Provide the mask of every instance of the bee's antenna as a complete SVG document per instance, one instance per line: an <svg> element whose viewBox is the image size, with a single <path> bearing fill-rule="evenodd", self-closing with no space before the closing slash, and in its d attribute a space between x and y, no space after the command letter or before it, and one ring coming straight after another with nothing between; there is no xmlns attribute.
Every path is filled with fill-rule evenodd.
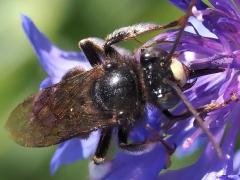
<svg viewBox="0 0 240 180"><path fill-rule="evenodd" d="M209 130L201 117L194 107L191 104L183 93L181 89L179 88L177 84L167 79L164 79L168 85L169 84L172 87L183 102L194 117L203 131L206 133L213 146L216 151L219 158L223 158L223 153L221 149L219 144L216 141L213 135Z"/></svg>
<svg viewBox="0 0 240 180"><path fill-rule="evenodd" d="M187 10L187 13L180 19L179 20L182 25L179 30L178 35L177 33L176 39L167 57L168 60L172 60L171 59L180 41L182 35L186 26L187 22L189 18L192 14L192 9L195 4L196 4L196 0L191 0L191 1Z"/></svg>

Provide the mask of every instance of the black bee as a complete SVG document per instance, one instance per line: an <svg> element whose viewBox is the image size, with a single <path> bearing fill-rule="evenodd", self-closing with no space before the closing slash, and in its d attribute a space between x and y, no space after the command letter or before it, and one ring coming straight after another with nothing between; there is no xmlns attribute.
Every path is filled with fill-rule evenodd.
<svg viewBox="0 0 240 180"><path fill-rule="evenodd" d="M159 108L172 121L185 118L193 115L199 124L209 136L218 152L221 152L218 145L213 139L212 135L204 125L201 118L194 108L190 105L181 92L191 87L195 83L187 83L192 79L204 75L223 71L220 69L201 69L194 72L178 60L172 57L191 12L191 9L195 1L193 0L190 5L188 13L178 20L163 26L147 23L135 25L119 29L110 34L105 41L95 38L88 38L80 41L79 45L93 67L90 71L84 71L78 68L72 69L62 78L61 82L42 90L35 94L29 97L19 105L15 109L11 114L7 123L7 127L11 133L12 137L18 144L28 147L43 147L58 144L75 136L85 137L95 130L101 129L101 135L95 155L93 159L96 164L103 163L106 155L111 138L112 130L117 127L118 130L119 147L129 151L138 151L143 149L150 143L146 142L135 144L128 143L128 135L132 128L138 123L138 119L143 116L144 109L147 103L151 104ZM140 48L140 62L132 55L125 50L112 45L123 40L134 38L138 35L146 32L160 29L164 29L177 26L181 26L172 49L168 52L155 45ZM187 105L189 112L175 117L169 110L182 100ZM163 143L170 151L171 149L162 138L158 140Z"/></svg>

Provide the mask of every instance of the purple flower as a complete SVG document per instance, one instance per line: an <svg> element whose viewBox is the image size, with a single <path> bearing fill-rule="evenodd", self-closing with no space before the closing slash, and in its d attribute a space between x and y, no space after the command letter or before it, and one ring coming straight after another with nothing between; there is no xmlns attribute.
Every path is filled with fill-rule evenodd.
<svg viewBox="0 0 240 180"><path fill-rule="evenodd" d="M175 143L177 147L175 155L181 158L196 151L199 147L204 149L198 160L190 166L175 170L167 170L166 172L159 174L162 169L166 168L168 161L168 157L166 149L160 142L153 144L150 148L143 152L136 154L131 154L119 151L115 155L113 160L101 165L89 164L90 174L91 179L119 179L123 180L128 179L135 179L139 180L150 179L233 179L239 178L240 167L239 162L239 152L235 154L235 147L236 139L240 131L240 122L238 118L240 115L240 102L232 100L239 97L240 65L240 1L209 0L214 7L210 8L203 2L199 0L193 11L194 17L191 17L189 24L183 35L175 53L182 62L190 68L194 70L205 68L224 68L225 71L205 76L199 77L193 87L184 92L187 97L194 107L200 107L212 103L212 105L223 104L220 108L205 115L204 120L208 125L210 130L221 145L224 155L222 159L218 158L215 151L205 135L199 127L194 126L194 118L189 118L175 124L172 128L167 131L168 136L167 141L172 147ZM83 69L88 70L92 67L82 52L68 52L61 50L52 44L35 26L29 18L22 16L23 26L26 33L36 53L42 68L47 72L48 76L41 84L39 88L45 88L60 81L63 75L72 68L79 66ZM51 162L51 173L53 174L61 165L68 164L81 159L90 157L94 154L99 138L99 132L97 131L92 133L88 139L74 138L63 143L59 146L54 155ZM162 132L161 125L169 121L157 108L147 105L146 110L145 124L140 125L132 130L131 135L131 139L135 142L140 141L148 137L153 137ZM172 47L171 43L160 44L161 41L171 42L175 40L177 31L172 30L160 34L147 42L147 44L151 44L155 42L164 49L168 50ZM169 0L182 10L186 10L191 0ZM182 103L174 109L174 113L182 112L185 108ZM146 123L150 125L150 129L145 128ZM225 103L231 99L231 103ZM136 52L136 57L140 56Z"/></svg>

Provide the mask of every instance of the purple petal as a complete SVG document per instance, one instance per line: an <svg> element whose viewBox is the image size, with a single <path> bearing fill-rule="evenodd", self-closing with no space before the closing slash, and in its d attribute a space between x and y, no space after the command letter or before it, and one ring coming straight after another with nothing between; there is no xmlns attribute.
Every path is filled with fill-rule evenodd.
<svg viewBox="0 0 240 180"><path fill-rule="evenodd" d="M189 21L194 27L194 28L191 26L187 26L185 29L185 31L190 32L196 34L195 30L193 29L195 28L201 36L206 37L213 38L217 38L217 36L211 32L203 25L201 21L197 20L198 19L192 16L190 18L189 16Z"/></svg>
<svg viewBox="0 0 240 180"><path fill-rule="evenodd" d="M190 2L192 1L190 0L168 0L179 8L185 11L186 11L188 7ZM197 9L202 10L208 8L208 6L203 2L201 0L197 0L197 4L196 5Z"/></svg>
<svg viewBox="0 0 240 180"><path fill-rule="evenodd" d="M59 145L58 149L56 150L54 155L52 158L50 168L52 176L57 170L60 166L72 163L78 160L85 159L94 154L99 140L99 133L97 130L96 132L92 132L90 136L86 139L74 138L63 143Z"/></svg>
<svg viewBox="0 0 240 180"><path fill-rule="evenodd" d="M210 38L199 36L195 34L187 32L184 32L184 33L181 39L181 43L178 46L177 51L188 53L189 56L191 52L192 54L192 58L188 59L183 56L181 56L178 58L188 65L190 62L188 61L192 61L195 63L199 61L199 59L205 58L209 58L206 60L212 60L208 57L213 57L219 54L223 51L223 48L221 43L219 43L219 40L214 38ZM165 44L161 42L166 41L174 41L176 37L177 31L170 31L168 32L159 34L159 35L150 40L145 44L146 46L154 43L155 42L164 49L168 50L172 47L172 43ZM139 54L135 56L139 57Z"/></svg>
<svg viewBox="0 0 240 180"><path fill-rule="evenodd" d="M163 146L159 145L155 145L153 149L149 152L139 155L132 155L125 153L121 153L117 154L116 158L110 163L105 164L105 168L101 166L101 167L91 165L90 168L90 175L91 179L97 180L101 179L108 180L138 180L155 179L160 171L162 168L163 170L166 160L165 148ZM99 169L104 169L105 171L104 173ZM100 171L102 174L99 174Z"/></svg>
<svg viewBox="0 0 240 180"><path fill-rule="evenodd" d="M209 0L209 1L215 8L224 11L222 12L227 12L228 14L236 17L239 16L240 11L239 10L237 6L239 6L239 1L238 2L235 0L236 1L228 0ZM235 2L237 2L238 3L236 6Z"/></svg>
<svg viewBox="0 0 240 180"><path fill-rule="evenodd" d="M212 32L216 35L221 42L222 46L223 44L224 51L220 52L223 54L223 53L227 54L231 54L234 49L239 49L240 38L239 37L239 31L240 25L239 20L234 19L234 17L229 15L224 12L214 9L207 9L202 12L204 21L203 22L204 25Z"/></svg>
<svg viewBox="0 0 240 180"><path fill-rule="evenodd" d="M23 28L33 47L37 56L42 67L47 73L50 79L52 84L59 82L64 74L71 69L77 66L81 67L82 69L87 70L91 68L90 64L89 63L85 57L84 54L80 52L64 51L53 45L44 34L40 32L31 20L26 16L22 15L22 22Z"/></svg>
<svg viewBox="0 0 240 180"><path fill-rule="evenodd" d="M233 167L234 173L239 174L240 174L240 150L238 150L235 154L233 158Z"/></svg>
<svg viewBox="0 0 240 180"><path fill-rule="evenodd" d="M42 81L40 85L40 89L44 89L52 85L53 85L53 84L50 78L48 77L46 78Z"/></svg>

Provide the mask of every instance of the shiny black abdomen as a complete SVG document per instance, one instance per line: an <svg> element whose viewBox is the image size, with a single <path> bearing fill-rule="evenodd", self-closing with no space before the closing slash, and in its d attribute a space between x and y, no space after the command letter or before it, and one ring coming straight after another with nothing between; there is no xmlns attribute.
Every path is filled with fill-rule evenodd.
<svg viewBox="0 0 240 180"><path fill-rule="evenodd" d="M108 111L115 112L118 114L134 114L134 111L138 112L140 97L141 99L141 94L139 88L139 83L138 77L136 73L132 68L126 64L124 65L118 66L106 71L106 74L95 82L92 89L92 95L94 103L96 104L98 108L104 111Z"/></svg>

